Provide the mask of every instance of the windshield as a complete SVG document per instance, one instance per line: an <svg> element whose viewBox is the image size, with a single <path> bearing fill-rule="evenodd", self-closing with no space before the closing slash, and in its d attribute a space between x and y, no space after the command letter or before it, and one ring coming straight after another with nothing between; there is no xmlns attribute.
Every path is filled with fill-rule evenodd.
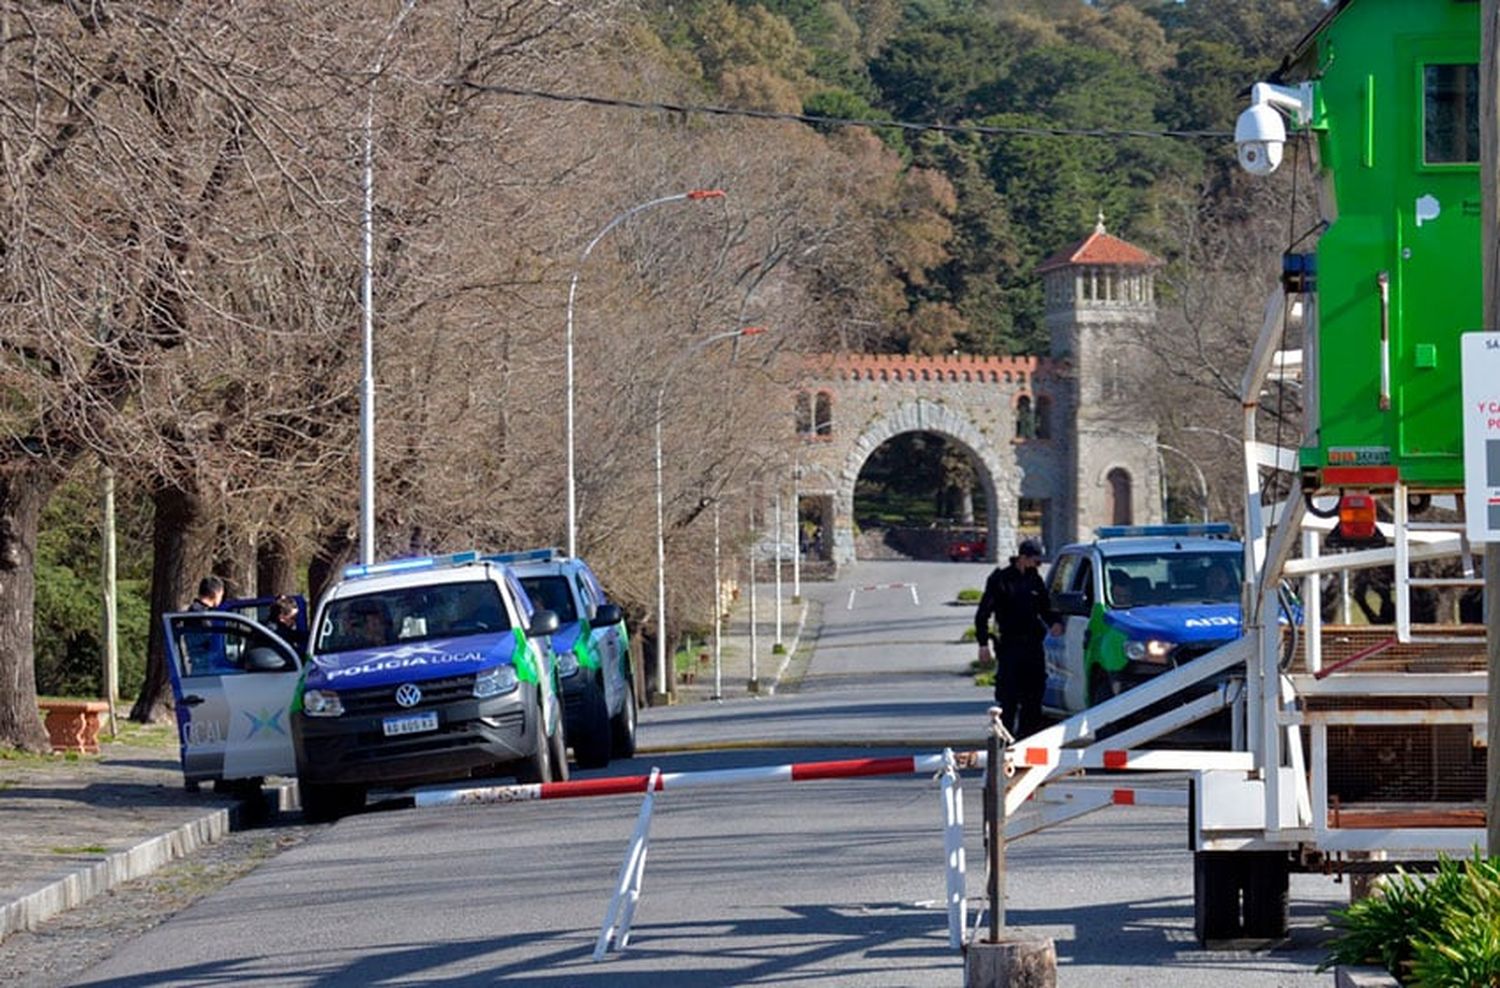
<svg viewBox="0 0 1500 988"><path fill-rule="evenodd" d="M381 647L430 639L509 630L511 625L499 590L492 582L483 581L404 588L338 599L328 603L322 614L312 650L316 654Z"/></svg>
<svg viewBox="0 0 1500 988"><path fill-rule="evenodd" d="M537 607L553 611L557 616L560 625L577 621L578 617L572 595L566 578L560 574L540 576L522 577L521 582L524 589Z"/></svg>
<svg viewBox="0 0 1500 988"><path fill-rule="evenodd" d="M1114 608L1128 608L1137 606L1206 603L1239 603L1242 555L1236 549L1116 556L1104 558L1106 592L1109 605Z"/></svg>

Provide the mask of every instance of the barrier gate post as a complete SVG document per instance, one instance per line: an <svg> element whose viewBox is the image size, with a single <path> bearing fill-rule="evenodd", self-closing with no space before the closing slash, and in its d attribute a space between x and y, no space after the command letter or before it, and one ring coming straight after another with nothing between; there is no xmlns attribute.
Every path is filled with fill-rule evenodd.
<svg viewBox="0 0 1500 988"><path fill-rule="evenodd" d="M609 904L593 954L593 960L598 961L602 959L613 941L616 950L623 950L628 945L629 929L640 894L646 857L649 828L655 792L661 775L660 768L653 767L646 784L646 793L630 843L618 877L616 891Z"/></svg>
<svg viewBox="0 0 1500 988"><path fill-rule="evenodd" d="M957 770L957 761L951 748L944 750L941 787L944 816L946 871L946 902L949 922L950 948L961 951L967 926L965 874L966 869L963 839L964 821L962 791Z"/></svg>
<svg viewBox="0 0 1500 988"><path fill-rule="evenodd" d="M1000 753L1000 734L1004 731L1001 707L993 706L988 711L990 722L987 751L988 761L985 779L985 817L987 828L986 840L988 853L989 938L990 942L999 942L1001 929L1004 925L1005 864L1003 843L1004 835L1004 803L999 796L999 779L1003 769Z"/></svg>

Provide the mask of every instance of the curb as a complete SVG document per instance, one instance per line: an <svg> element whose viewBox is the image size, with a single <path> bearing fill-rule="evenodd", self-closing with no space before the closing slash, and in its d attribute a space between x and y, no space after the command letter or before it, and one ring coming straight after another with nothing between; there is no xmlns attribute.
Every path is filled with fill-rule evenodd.
<svg viewBox="0 0 1500 988"><path fill-rule="evenodd" d="M75 907L126 882L143 877L224 837L241 826L247 811L246 802L210 811L193 820L122 850L109 853L100 860L0 906L0 941L14 933L33 929L50 918ZM263 795L268 806L280 810L295 807L295 782L267 787Z"/></svg>

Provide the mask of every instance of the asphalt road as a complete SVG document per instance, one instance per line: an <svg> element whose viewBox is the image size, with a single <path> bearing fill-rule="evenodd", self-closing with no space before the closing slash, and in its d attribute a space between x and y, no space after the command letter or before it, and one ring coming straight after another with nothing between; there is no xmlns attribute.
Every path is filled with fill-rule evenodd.
<svg viewBox="0 0 1500 988"><path fill-rule="evenodd" d="M950 986L962 984L962 959L946 946L939 794L933 779L894 777L675 791L658 796L644 885L628 949L595 963L590 956L639 807L639 796L435 810L378 809L338 822L130 943L79 981L84 984L513 985L707 986L728 985ZM801 682L769 698L644 712L641 739L647 746L698 745L718 749L648 756L610 766L608 775L772 764L857 755L833 744L888 738L917 742L981 736L988 697L962 674L973 648L956 642L972 611L946 604L960 586L978 586L987 568L968 564L861 564L845 583L803 586L822 605L823 625ZM1294 935L1286 948L1262 952L1200 952L1192 940L1191 865L1184 810L1139 807L1111 809L1014 843L1008 848L1008 924L1056 941L1060 985L1327 986L1333 976L1315 973L1317 928L1346 890L1322 878L1293 876ZM965 783L971 898L983 893L977 776ZM920 605L900 590L859 591L848 608L850 586L916 582ZM782 746L758 750L740 747L757 738Z"/></svg>

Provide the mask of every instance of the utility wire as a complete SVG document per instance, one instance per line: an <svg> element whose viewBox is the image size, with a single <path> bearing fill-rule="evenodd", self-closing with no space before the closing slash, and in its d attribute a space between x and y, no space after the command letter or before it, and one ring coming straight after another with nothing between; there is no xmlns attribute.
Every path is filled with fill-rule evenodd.
<svg viewBox="0 0 1500 988"><path fill-rule="evenodd" d="M485 84L459 79L449 81L447 85L496 94L566 103L580 103L598 106L676 113L748 118L838 127L860 126L865 128L986 136L1038 136L1226 140L1233 136L1232 132L1217 130L1152 130L1031 126L994 126L968 123L950 124L933 121L907 121L835 117L709 105L633 100L580 93L565 93L499 84Z"/></svg>

